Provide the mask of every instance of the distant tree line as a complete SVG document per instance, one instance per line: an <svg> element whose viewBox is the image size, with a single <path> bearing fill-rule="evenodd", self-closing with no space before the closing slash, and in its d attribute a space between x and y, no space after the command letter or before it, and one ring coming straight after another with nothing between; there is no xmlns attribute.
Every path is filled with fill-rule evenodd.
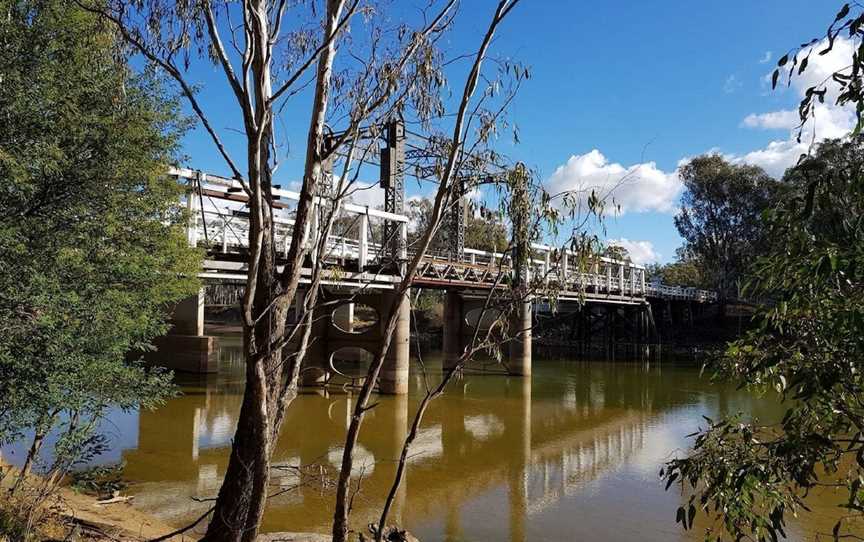
<svg viewBox="0 0 864 542"><path fill-rule="evenodd" d="M491 252L502 252L507 249L509 241L509 233L500 212L468 200L464 208L458 211L464 213L465 229L465 247L473 249ZM431 219L434 202L428 198L418 198L410 201L408 213L413 225L409 233L408 240L409 246L418 242L421 236L431 225ZM450 241L449 237L450 232L445 221L444 226L438 229L432 238L429 250L433 253L442 253L447 251Z"/></svg>

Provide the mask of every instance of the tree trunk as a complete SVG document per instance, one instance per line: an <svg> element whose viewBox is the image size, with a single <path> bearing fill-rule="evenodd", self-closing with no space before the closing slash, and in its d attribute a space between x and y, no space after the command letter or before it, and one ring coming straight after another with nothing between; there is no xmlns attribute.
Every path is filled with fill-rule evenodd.
<svg viewBox="0 0 864 542"><path fill-rule="evenodd" d="M321 151L334 52L333 42L323 51L319 61L315 98L309 132L306 167L288 260L281 277L277 273L271 194L270 143L272 136L272 118L268 33L266 26L267 14L262 5L258 3L259 17L253 17L253 34L259 42L252 68L255 84L256 114L264 136L257 142L249 136L249 180L254 196L250 201L250 273L244 307L250 308L244 328L244 343L247 367L245 393L228 467L204 541L251 542L256 538L267 500L272 448L277 439L285 410L296 395L296 383L301 360L298 356L283 366L281 345L286 333L286 316L297 290L314 206L314 198L322 173ZM342 6L342 0L328 0L328 36L335 32ZM250 297L250 285L255 295Z"/></svg>
<svg viewBox="0 0 864 542"><path fill-rule="evenodd" d="M263 370L257 370L254 365L247 368L247 382L227 470L216 503L215 509L204 540L219 541L241 541L253 539L257 535L258 517L266 501L266 489L269 479L269 447L266 442L267 436L259 430L267 425L267 414L266 383Z"/></svg>
<svg viewBox="0 0 864 542"><path fill-rule="evenodd" d="M12 486L9 491L10 496L14 495L17 491L25 482L32 468L34 462L39 453L47 433L47 429L43 429L45 423L39 423L36 430L24 463L15 482ZM53 419L53 415L50 417Z"/></svg>
<svg viewBox="0 0 864 542"><path fill-rule="evenodd" d="M281 351L271 349L272 341L281 339L285 329L281 311L273 311L271 305L278 292L274 291L276 266L274 248L272 207L265 201L270 197L271 181L268 161L267 138L259 145L252 145L249 154L249 180L253 187L253 196L250 200L250 221L249 240L251 264L243 305L251 319L244 318L243 341L246 360L246 380L243 400L227 469L204 540L224 542L252 542L255 538L266 503L269 478L273 428L273 405L281 383Z"/></svg>

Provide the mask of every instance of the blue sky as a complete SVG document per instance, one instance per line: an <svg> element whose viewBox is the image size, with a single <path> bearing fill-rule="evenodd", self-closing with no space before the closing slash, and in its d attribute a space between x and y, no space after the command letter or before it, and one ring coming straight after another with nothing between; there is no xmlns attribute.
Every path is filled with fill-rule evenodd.
<svg viewBox="0 0 864 542"><path fill-rule="evenodd" d="M676 1L579 2L575 1L523 0L502 28L493 48L494 55L510 57L530 66L533 74L513 104L510 117L519 126L521 143L515 147L509 139L501 141L502 150L515 159L526 161L554 186L571 186L575 182L606 182L635 167L635 175L615 192L616 199L626 202L624 215L606 220L610 239L622 239L643 260L669 261L680 242L672 220L677 199L675 169L680 160L710 151L720 152L735 160L765 165L776 176L799 153L790 140L790 112L798 102L796 87L782 92L771 92L764 79L787 48L822 34L840 4L832 1L770 0L688 2ZM232 99L215 68L203 65L192 72L201 89L202 101L234 149L241 139L224 128L240 126L232 112ZM278 175L284 185L300 178L303 153L303 130L308 119L308 98L300 94L285 118L297 119L297 124L283 127L291 148ZM496 2L489 0L467 0L449 45L455 50L468 50L478 39ZM191 167L222 173L228 172L205 135L198 129L187 136L184 147ZM819 136L847 129L845 111L824 111L829 126Z"/></svg>

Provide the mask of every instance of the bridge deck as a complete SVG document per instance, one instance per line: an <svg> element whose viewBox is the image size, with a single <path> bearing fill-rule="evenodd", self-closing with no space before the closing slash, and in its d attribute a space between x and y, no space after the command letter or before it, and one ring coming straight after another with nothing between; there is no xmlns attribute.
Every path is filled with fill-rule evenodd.
<svg viewBox="0 0 864 542"><path fill-rule="evenodd" d="M407 245L408 217L348 203L342 203L334 223L334 235L329 236L326 243L324 284L352 288L392 289L399 280L399 269L411 254ZM190 189L185 202L190 212L188 236L190 245L206 247L208 252L200 277L211 282L245 282L247 269L243 258L248 250L248 214L245 194L239 193L240 185L232 180L185 170L174 170L173 174L188 181ZM702 302L716 300L716 292L648 283L644 266L603 257L595 257L586 265L569 252L544 245L533 245L529 272L533 279L560 286L560 300L583 299L620 303L642 303L647 298L682 299ZM483 291L493 287L510 269L508 254L466 248L461 256L432 254L424 258L412 282L418 287ZM294 224L291 215L298 193L274 188L276 223L274 235L285 256L291 243ZM399 239L384 242L384 223L398 224ZM317 223L311 227L310 243L316 243ZM318 197L315 204L322 210L328 203ZM309 282L311 270L305 269L304 281ZM398 246L394 256L393 242Z"/></svg>

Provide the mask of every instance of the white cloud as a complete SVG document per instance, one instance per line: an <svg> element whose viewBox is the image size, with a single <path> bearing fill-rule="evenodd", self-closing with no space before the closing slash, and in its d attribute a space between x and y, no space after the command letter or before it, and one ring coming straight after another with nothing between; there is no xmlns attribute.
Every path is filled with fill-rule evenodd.
<svg viewBox="0 0 864 542"><path fill-rule="evenodd" d="M628 212L674 212L682 186L676 172L667 173L659 169L654 162L650 162L626 166L616 163L610 163L599 150L595 149L587 153L571 156L564 165L559 166L547 181L547 189L553 194L571 192L577 195L580 202L584 204L592 191L601 199L606 198L608 210L613 203L619 205L621 214Z"/></svg>
<svg viewBox="0 0 864 542"><path fill-rule="evenodd" d="M850 109L820 104L814 108L814 117L805 127L801 135L801 143L797 141L798 132L797 128L798 120L797 112L792 112L796 122L790 131L787 139L771 141L765 147L739 155L729 154L723 155L733 163L744 163L762 167L767 173L776 178L781 178L786 170L796 164L801 155L811 151L811 143L827 139L844 137L851 131L855 123L854 113ZM779 130L783 122L793 122L791 118L784 120L787 112L779 111L755 116L749 123L748 119L754 115L745 118L744 125L750 127L769 128L774 123Z"/></svg>
<svg viewBox="0 0 864 542"><path fill-rule="evenodd" d="M609 240L609 245L622 247L628 252L633 262L640 265L654 263L660 260L661 255L655 251L653 243L649 241L640 241L630 240L626 238L615 239Z"/></svg>
<svg viewBox="0 0 864 542"><path fill-rule="evenodd" d="M600 150L595 149L585 154L571 156L566 163L558 167L547 182L547 187L553 194L564 191L578 191L584 203L592 190L600 197L620 205L621 214L629 212L675 212L682 187L677 171L667 172L660 169L652 162L626 166L618 163L610 163ZM720 149L710 149L705 152L720 154L733 163L761 166L770 175L779 178L805 154L811 150L811 144L829 138L845 137L853 128L856 121L853 108L835 106L836 87L830 87L825 102L814 104L814 117L804 126L800 144L797 140L799 122L797 109L785 109L747 115L740 124L744 128L787 131L787 137L770 142L762 148L738 154L725 153ZM824 42L815 45L807 68L803 74L793 77L790 87L795 99L803 98L808 87L820 84L830 78L830 74L847 66L854 51L853 43L841 37L835 41L834 49L826 55L817 54L826 47ZM733 88L741 82L732 74L727 81ZM679 166L687 161L686 157L679 162Z"/></svg>
<svg viewBox="0 0 864 542"><path fill-rule="evenodd" d="M836 106L837 86L829 83L825 103L814 103L814 116L805 126L798 143L798 126L800 122L797 110L783 110L749 115L743 119L742 126L749 128L790 131L786 139L772 141L763 148L738 155L724 155L733 163L745 163L760 166L777 179L782 176L786 169L796 164L800 156L809 152L811 143L826 139L845 137L856 124L853 108ZM828 44L825 40L813 46L807 69L800 75L794 75L789 86L798 100L802 99L809 87L821 85L835 72L847 67L854 52L854 44L849 40L840 36L835 42L832 51L825 55L818 55ZM782 86L787 75L783 74L778 85ZM786 67L791 67L792 59Z"/></svg>
<svg viewBox="0 0 864 542"><path fill-rule="evenodd" d="M584 204L592 190L600 197L619 205L621 214L629 212L675 212L682 187L677 171L666 172L658 168L654 162L626 166L618 163L610 163L600 150L595 149L587 153L573 155L551 175L547 182L547 188L554 194L565 191L576 191ZM854 126L856 121L853 108L835 106L836 88L829 87L825 102L814 104L814 117L806 126L798 143L798 114L796 109L785 109L747 115L740 124L744 128L787 131L787 137L772 141L762 148L739 154L723 153L721 149L709 149L706 153L717 153L734 163L743 163L760 166L770 175L780 179L788 167L795 165L801 155L809 152L813 141L846 136ZM803 97L807 88L820 84L836 71L847 66L855 49L852 42L839 36L830 54L818 55L826 46L825 41L815 45L806 70L802 75L793 77L790 87L796 99ZM734 74L727 79L727 84L733 91L742 84ZM679 162L679 166L687 161L686 157Z"/></svg>
<svg viewBox="0 0 864 542"><path fill-rule="evenodd" d="M357 181L348 190L348 195L351 202L357 205L366 206L373 208L384 208L384 191L378 183L364 183Z"/></svg>
<svg viewBox="0 0 864 542"><path fill-rule="evenodd" d="M759 61L760 64L764 64L770 62L772 58L772 51L765 51L762 57Z"/></svg>
<svg viewBox="0 0 864 542"><path fill-rule="evenodd" d="M752 128L771 130L783 129L790 130L798 126L800 122L797 111L789 110L781 110L779 111L757 114L750 114L742 120L742 126Z"/></svg>
<svg viewBox="0 0 864 542"><path fill-rule="evenodd" d="M740 155L723 155L726 159L735 164L746 164L759 166L774 178L781 178L786 170L796 164L801 154L805 154L808 149L808 145L804 143L798 143L794 140L772 141L764 148L756 150Z"/></svg>

